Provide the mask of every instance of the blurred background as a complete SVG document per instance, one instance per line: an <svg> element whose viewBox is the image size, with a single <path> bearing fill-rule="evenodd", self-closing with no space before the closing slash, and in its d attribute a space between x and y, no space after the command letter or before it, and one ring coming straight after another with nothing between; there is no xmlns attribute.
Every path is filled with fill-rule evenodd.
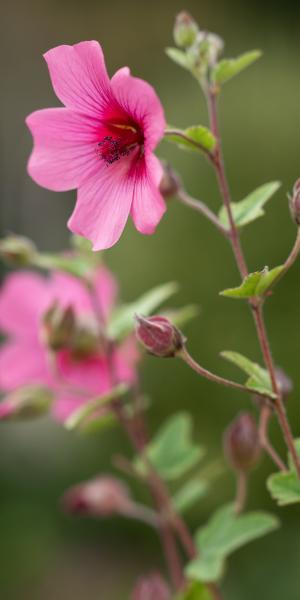
<svg viewBox="0 0 300 600"><path fill-rule="evenodd" d="M66 223L74 205L75 193L54 193L37 187L26 174L26 163L32 142L24 124L24 117L35 109L58 105L50 84L42 52L59 44L97 38L104 47L109 74L127 63L135 74L153 83L165 107L168 122L181 126L207 122L206 109L198 87L189 74L170 62L163 49L172 43L173 16L183 8L191 12L202 27L217 32L226 40L226 56L234 56L248 49L261 48L265 57L225 87L220 108L228 173L234 199L238 200L264 182L280 179L284 185L267 206L267 216L248 227L242 239L251 271L283 262L294 240L295 229L289 215L286 193L299 175L300 136L299 7L290 0L275 2L216 0L209 2L166 0L162 2L79 0L13 0L2 4L1 60L1 235L12 231L31 237L42 250L64 249L68 243ZM0 597L4 600L120 600L128 598L134 579L142 572L163 564L157 539L147 527L118 520L102 522L72 519L61 513L58 500L67 486L103 471L110 471L110 454L121 451L131 456L126 442L117 430L85 438L64 431L60 426L45 420L0 427ZM228 377L239 378L239 374L218 356L222 349L238 350L255 360L261 361L252 321L246 305L220 297L218 292L239 282L229 246L208 222L173 200L154 237L142 237L129 224L119 244L106 254L106 261L119 278L122 297L129 301L149 288L168 280L180 281L181 290L173 303L179 306L186 303L200 304L201 314L186 330L191 351L204 365ZM148 357L142 375L144 386L153 401L149 416L152 430L171 412L182 408L196 415L196 438L207 446L207 461L222 456L222 431L240 409L253 409L247 397L200 380L180 362L156 360ZM226 600L283 600L299 599L300 540L299 529L300 514L298 506L280 511L283 529L247 547L231 558L224 586ZM282 366L294 380L295 388L288 406L294 433L300 433L299 309L300 293L300 264L295 265L268 304L266 317L276 363ZM217 209L220 202L213 174L205 160L162 143L157 154L168 158L180 172L189 191ZM233 476L227 472L219 477L209 498L190 514L189 522L192 528L204 522L212 509L231 498L234 490ZM248 507L276 510L265 488L265 478L274 468L266 457L253 475ZM276 422L270 428L279 450L284 451Z"/></svg>

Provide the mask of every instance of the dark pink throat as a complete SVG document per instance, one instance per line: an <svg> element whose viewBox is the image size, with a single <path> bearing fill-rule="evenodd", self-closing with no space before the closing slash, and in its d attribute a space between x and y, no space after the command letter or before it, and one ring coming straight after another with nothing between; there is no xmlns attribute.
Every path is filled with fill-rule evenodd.
<svg viewBox="0 0 300 600"><path fill-rule="evenodd" d="M107 165L110 165L124 157L129 155L132 151L138 148L142 149L144 140L143 135L139 129L130 125L117 125L113 124L108 127L107 134L98 143L97 148L97 152L100 158L105 161Z"/></svg>

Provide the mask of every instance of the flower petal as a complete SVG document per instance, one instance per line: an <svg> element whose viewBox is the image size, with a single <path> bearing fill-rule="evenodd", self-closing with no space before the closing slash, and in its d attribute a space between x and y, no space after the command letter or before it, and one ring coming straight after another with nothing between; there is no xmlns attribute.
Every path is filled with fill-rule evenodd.
<svg viewBox="0 0 300 600"><path fill-rule="evenodd" d="M89 115L96 116L101 114L107 104L107 100L110 95L110 84L106 69L103 53L101 47L97 41L85 41L73 46L63 45L54 48L45 53L44 57L48 65L53 87L57 96L67 107L72 108Z"/></svg>
<svg viewBox="0 0 300 600"><path fill-rule="evenodd" d="M159 191L159 185L162 175L162 168L160 162L153 154L149 153L143 162L137 163L136 167L137 171L135 175L134 195L131 210L131 216L138 231L144 234L152 234L163 215L166 210L166 205Z"/></svg>
<svg viewBox="0 0 300 600"><path fill-rule="evenodd" d="M6 343L0 350L0 388L4 390L12 390L24 385L49 383L49 374L46 361L46 354L38 344L29 345L28 341L19 341Z"/></svg>
<svg viewBox="0 0 300 600"><path fill-rule="evenodd" d="M36 338L38 334L39 324L41 315L47 306L48 300L48 282L43 276L33 273L24 271L11 274L7 276L0 293L0 327L5 333L14 335L17 337L25 337L31 339Z"/></svg>
<svg viewBox="0 0 300 600"><path fill-rule="evenodd" d="M136 122L140 125L143 131L145 139L145 147L150 150L154 149L163 136L165 127L166 126L163 109L159 99L155 91L151 85L144 80L131 76L128 67L124 67L116 72L111 81L111 87L114 95L121 108Z"/></svg>
<svg viewBox="0 0 300 600"><path fill-rule="evenodd" d="M104 162L99 161L99 172L91 177L79 188L77 202L73 213L67 224L71 231L87 238L92 241L94 250L100 250L111 247L119 240L124 228L129 214L133 196L133 180L128 177L128 172L132 153L130 157L122 157L121 160L107 166Z"/></svg>
<svg viewBox="0 0 300 600"><path fill-rule="evenodd" d="M26 122L34 139L34 148L28 163L28 171L30 175L38 184L55 191L63 191L75 188L97 167L99 160L97 156L97 142L99 138L99 121L76 113L71 110L63 108L55 108L36 111L27 117Z"/></svg>

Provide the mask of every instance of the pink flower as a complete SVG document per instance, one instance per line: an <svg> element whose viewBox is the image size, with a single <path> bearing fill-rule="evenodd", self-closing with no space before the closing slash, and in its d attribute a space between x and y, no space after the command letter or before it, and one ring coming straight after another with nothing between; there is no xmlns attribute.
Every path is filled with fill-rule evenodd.
<svg viewBox="0 0 300 600"><path fill-rule="evenodd" d="M83 284L73 276L57 272L47 279L41 275L29 272L21 272L8 275L0 295L0 329L9 337L0 349L0 388L4 391L12 391L27 385L45 385L54 390L56 399L53 408L55 417L63 421L75 410L91 398L108 392L113 386L110 366L106 353L98 349L81 356L77 356L67 349L62 349L56 352L55 369L46 343L44 319L45 314L54 304L63 309L71 306L79 324L99 334L92 298ZM117 289L115 280L106 268L100 267L94 277L95 298L103 318L104 326L108 319L116 298ZM129 339L114 352L113 363L116 377L119 382L129 382L134 380L135 374L134 366L137 356L134 346Z"/></svg>
<svg viewBox="0 0 300 600"><path fill-rule="evenodd" d="M159 184L162 177L162 168L153 151L163 136L165 122L162 106L153 88L147 82L131 76L128 67L120 68L109 81L101 46L95 41L87 41L72 46L62 45L48 51L45 55L55 93L66 107L40 110L28 116L27 124L34 138L34 148L28 164L29 175L39 184L55 191L63 191L78 188L77 204L68 224L70 230L92 240L94 251L110 247L120 238L130 213L138 231L145 234L152 234L165 211L165 203L159 191Z"/></svg>

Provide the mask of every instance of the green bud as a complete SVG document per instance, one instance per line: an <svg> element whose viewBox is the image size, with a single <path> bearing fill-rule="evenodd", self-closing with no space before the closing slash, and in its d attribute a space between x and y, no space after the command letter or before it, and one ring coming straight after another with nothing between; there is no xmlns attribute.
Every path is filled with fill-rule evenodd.
<svg viewBox="0 0 300 600"><path fill-rule="evenodd" d="M70 346L75 327L75 316L73 308L70 306L65 309L61 309L55 301L45 314L43 319L44 333L48 347L55 352Z"/></svg>
<svg viewBox="0 0 300 600"><path fill-rule="evenodd" d="M191 16L187 12L183 11L176 16L176 18L173 33L174 40L177 46L185 48L189 48L194 43L199 29L197 24Z"/></svg>
<svg viewBox="0 0 300 600"><path fill-rule="evenodd" d="M7 395L0 404L0 420L13 420L37 417L47 413L51 405L53 398L52 392L48 388L36 385L23 387Z"/></svg>

